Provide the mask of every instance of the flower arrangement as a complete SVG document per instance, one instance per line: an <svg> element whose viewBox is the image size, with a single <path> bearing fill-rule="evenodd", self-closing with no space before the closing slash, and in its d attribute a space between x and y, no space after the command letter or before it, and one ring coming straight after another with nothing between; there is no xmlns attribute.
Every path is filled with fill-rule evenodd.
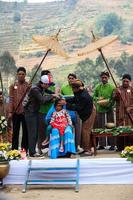
<svg viewBox="0 0 133 200"><path fill-rule="evenodd" d="M121 153L121 157L127 158L127 160L133 162L133 145L131 146L126 146L122 152Z"/></svg>
<svg viewBox="0 0 133 200"><path fill-rule="evenodd" d="M11 144L9 143L0 143L0 151L6 151L6 152L10 150L11 148Z"/></svg>
<svg viewBox="0 0 133 200"><path fill-rule="evenodd" d="M21 159L21 153L17 150L11 150L7 152L6 155L9 161L10 160L17 160Z"/></svg>
<svg viewBox="0 0 133 200"><path fill-rule="evenodd" d="M5 117L6 116L0 116L0 134L6 133L7 127L7 121Z"/></svg>
<svg viewBox="0 0 133 200"><path fill-rule="evenodd" d="M21 159L21 153L17 150L11 150L11 144L7 143L0 143L0 161L4 161L17 160Z"/></svg>

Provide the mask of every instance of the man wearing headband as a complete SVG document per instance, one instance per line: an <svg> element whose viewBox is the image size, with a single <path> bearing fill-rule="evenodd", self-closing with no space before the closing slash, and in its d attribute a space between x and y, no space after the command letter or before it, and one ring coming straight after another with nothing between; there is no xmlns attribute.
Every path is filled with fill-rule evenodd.
<svg viewBox="0 0 133 200"><path fill-rule="evenodd" d="M95 108L93 104L93 100L91 96L90 96L88 92L84 87L84 85L82 81L78 79L76 79L72 84L72 88L74 95L75 96L71 98L66 100L67 104L66 105L67 109L73 110L77 111L77 112L79 116L82 121L81 138L82 147L84 150L84 154L82 154L86 156L90 156L92 155L91 148L91 144L90 140L91 130L93 127L94 122L95 118L96 112Z"/></svg>
<svg viewBox="0 0 133 200"><path fill-rule="evenodd" d="M70 112L74 114L72 115L75 116L75 120L76 119L73 124L75 129L75 138L77 150L78 152L82 152L83 151L80 147L81 139L81 121L77 113L78 112L72 111ZM77 78L76 74L72 73L69 73L67 77L67 79L68 83L63 85L61 88L61 94L67 97L69 96L73 96L72 84Z"/></svg>
<svg viewBox="0 0 133 200"><path fill-rule="evenodd" d="M119 126L129 126L133 127L133 125L130 119L129 118L127 113L124 107L123 101L121 100L123 99L124 100L127 111L129 112L133 119L133 87L131 83L131 76L128 74L124 74L122 77L122 85L119 86L115 91L113 96L116 101L116 125ZM131 137L127 136L129 137L118 137L117 140L117 147L119 151L123 150L125 146L129 145L133 145L133 137L129 136ZM122 97L122 99L120 98Z"/></svg>

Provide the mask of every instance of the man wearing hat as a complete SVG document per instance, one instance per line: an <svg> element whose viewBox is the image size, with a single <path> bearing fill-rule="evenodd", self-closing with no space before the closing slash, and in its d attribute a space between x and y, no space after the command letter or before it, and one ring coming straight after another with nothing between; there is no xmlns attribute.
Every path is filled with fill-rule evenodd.
<svg viewBox="0 0 133 200"><path fill-rule="evenodd" d="M45 140L46 136L46 131L47 125L45 121L44 120L44 119L47 114L53 103L54 102L47 102L47 103L40 105L39 112L39 125L38 138L38 142L36 143L38 143L37 147L38 145L38 150L40 153L41 155L42 151L42 142ZM55 83L53 81L53 77L50 71L48 70L42 70L41 75L41 76L46 75L49 77L49 87L48 89L52 91L50 92L54 94L55 92L56 94L56 90ZM47 94L48 96L47 91L45 92L44 90L43 95L46 95Z"/></svg>
<svg viewBox="0 0 133 200"><path fill-rule="evenodd" d="M133 120L133 87L131 83L131 76L128 74L124 74L122 77L122 85L121 85L114 91L114 95L113 96L116 102L116 125L119 126L129 126L133 127L133 125L129 117L128 116L127 111L129 112ZM117 142L117 146L119 151L123 150L125 145L133 145L133 138L128 136L129 137L118 137ZM123 103L122 98L124 101L124 103L123 105ZM124 106L125 103L126 109L124 107Z"/></svg>
<svg viewBox="0 0 133 200"><path fill-rule="evenodd" d="M39 116L39 111L40 105L45 104L45 103L53 101L54 98L58 96L57 95L50 93L52 92L48 90L49 84L49 78L47 75L43 75L40 80L38 84L30 89L28 96L29 98L28 102L25 108L25 115L28 131L29 150L29 155L32 157L36 157L40 155L37 152L36 154L36 150L35 150L38 137ZM43 95L44 91L48 93L50 95Z"/></svg>
<svg viewBox="0 0 133 200"><path fill-rule="evenodd" d="M88 92L84 87L84 86L83 82L78 79L77 79L70 85L72 85L72 89L74 94L74 97L71 98L66 100L66 108L68 109L77 111L77 112L79 116L82 121L81 135L82 147L84 150L84 154L85 156L89 156L92 155L91 149L91 145L90 140L91 130L93 127L94 122L95 118L96 111L94 106L93 104L93 100L91 96L90 96Z"/></svg>

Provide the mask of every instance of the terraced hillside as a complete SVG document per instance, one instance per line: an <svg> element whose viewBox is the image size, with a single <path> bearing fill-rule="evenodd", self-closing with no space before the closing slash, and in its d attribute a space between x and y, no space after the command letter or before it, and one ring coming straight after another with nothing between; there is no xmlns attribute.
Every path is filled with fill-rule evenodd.
<svg viewBox="0 0 133 200"><path fill-rule="evenodd" d="M61 2L56 2L40 4L14 3L5 3L0 1L0 52L7 50L11 52L16 58L17 64L21 64L26 63L30 68L36 64L36 51L32 51L23 52L22 49L30 48L32 35L37 34L41 35L45 34L49 35L57 32L59 28L62 28L60 39L64 48L69 52L75 51L85 46L89 42L90 30L95 27L95 23L99 16L102 14L113 12L117 13L124 21L126 30L126 25L130 24L133 20L132 9L133 11L133 0L109 0L111 1L104 0L65 0ZM116 52L118 52L117 47L121 48L117 43ZM123 48L124 50L124 46L120 46ZM127 45L125 49L128 49ZM54 63L51 64L54 65Z"/></svg>

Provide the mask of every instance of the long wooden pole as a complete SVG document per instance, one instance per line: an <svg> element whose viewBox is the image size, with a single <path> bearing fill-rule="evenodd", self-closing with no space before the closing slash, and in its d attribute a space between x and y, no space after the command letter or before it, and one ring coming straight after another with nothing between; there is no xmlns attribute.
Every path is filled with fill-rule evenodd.
<svg viewBox="0 0 133 200"><path fill-rule="evenodd" d="M30 79L29 84L29 85L32 84L33 81L35 77L43 62L48 54L50 50L51 49L47 50L47 51L41 61L34 74L32 78ZM26 91L24 93L21 98L14 111L15 112L16 112L18 108L23 101L23 100L30 88L31 87L27 87Z"/></svg>
<svg viewBox="0 0 133 200"><path fill-rule="evenodd" d="M29 84L29 85L32 84L33 81L37 73L45 59L48 54L51 50L52 49L48 49L45 54L41 61L34 74L32 78L30 79ZM20 105L23 101L23 100L30 88L31 87L28 87L25 92L22 96L22 97L16 107L14 111L15 113L16 111ZM56 35L57 38L61 30L60 28Z"/></svg>
<svg viewBox="0 0 133 200"><path fill-rule="evenodd" d="M3 95L3 89L4 91L3 87L3 84L2 75L0 71L0 80L2 93Z"/></svg>
<svg viewBox="0 0 133 200"><path fill-rule="evenodd" d="M3 99L3 106L4 116L6 116L5 102L4 93L4 89L3 84L2 75L0 71L0 80L2 93Z"/></svg>
<svg viewBox="0 0 133 200"><path fill-rule="evenodd" d="M108 64L107 60L104 55L101 48L98 48L98 50L100 53L104 62L111 77L113 81L115 86L116 86L116 89L118 87L116 82L110 69ZM133 126L133 117L132 116L127 110L125 102L120 92L120 97L122 101L124 108ZM96 38L92 30L91 32L94 40L96 40Z"/></svg>

